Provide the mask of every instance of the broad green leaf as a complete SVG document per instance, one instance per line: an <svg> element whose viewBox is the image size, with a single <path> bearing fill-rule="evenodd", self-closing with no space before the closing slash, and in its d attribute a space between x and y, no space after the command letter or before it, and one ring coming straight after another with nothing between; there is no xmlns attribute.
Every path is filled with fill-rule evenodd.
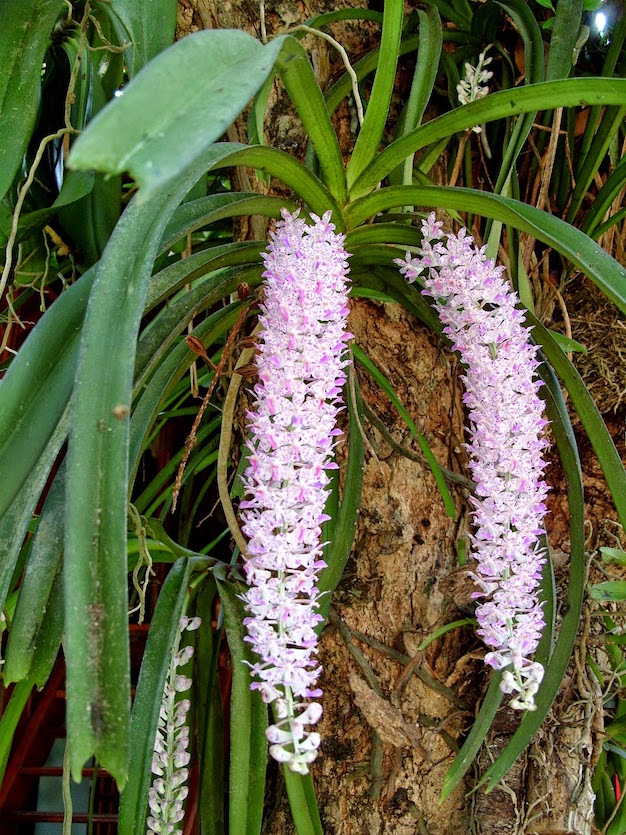
<svg viewBox="0 0 626 835"><path fill-rule="evenodd" d="M564 353L574 352L583 353L587 353L587 350L585 346L573 339L569 338L557 331L550 330L550 333L555 342L557 343Z"/></svg>
<svg viewBox="0 0 626 835"><path fill-rule="evenodd" d="M596 600L603 602L621 601L626 599L626 581L614 580L616 581L607 581L589 586L589 594Z"/></svg>
<svg viewBox="0 0 626 835"><path fill-rule="evenodd" d="M187 557L177 561L170 570L159 594L156 608L153 615L136 691L130 727L130 759L128 772L129 778L120 798L119 825L119 835L144 835L153 751L163 690L171 659L172 650L187 596L192 563Z"/></svg>
<svg viewBox="0 0 626 835"><path fill-rule="evenodd" d="M594 78L574 78L564 80L530 84L516 89L497 92L434 119L392 143L371 162L350 188L351 198L361 197L369 193L398 165L411 154L454 133L469 129L476 125L533 111L593 104L621 105L626 98L626 79Z"/></svg>
<svg viewBox="0 0 626 835"><path fill-rule="evenodd" d="M388 115L393 89L400 46L404 9L403 0L387 0L384 4L383 25L378 65L364 120L359 132L347 169L348 186L352 185L375 157L382 139Z"/></svg>
<svg viewBox="0 0 626 835"><path fill-rule="evenodd" d="M197 157L172 183L165 183L146 204L135 200L126 208L100 261L84 324L74 390L72 425L67 456L65 557L64 564L66 615L67 711L72 774L79 780L83 763L94 754L123 787L127 774L130 701L126 538L129 424L137 336L152 267L162 235L175 208L200 177L212 157L210 151Z"/></svg>
<svg viewBox="0 0 626 835"><path fill-rule="evenodd" d="M139 70L159 53L171 45L174 39L176 25L177 5L176 0L139 0L111 0L112 9L119 17L128 33L128 37L132 44L126 52L126 57L129 76L133 77Z"/></svg>
<svg viewBox="0 0 626 835"><path fill-rule="evenodd" d="M619 549L607 547L602 547L599 549L601 553L603 561L609 564L626 565L626 552Z"/></svg>
<svg viewBox="0 0 626 835"><path fill-rule="evenodd" d="M335 198L341 203L345 203L347 198L347 187L343 161L336 133L331 124L322 92L313 72L308 54L294 37L287 37L277 61L280 77L301 119L309 141L313 146L323 174L324 181Z"/></svg>
<svg viewBox="0 0 626 835"><path fill-rule="evenodd" d="M267 724L267 707L263 702L258 690L250 691L251 676L248 664L254 661L249 644L244 641L244 607L234 587L226 582L218 581L218 588L224 616L224 621L232 662L233 678L231 696L231 736L229 790L229 835L257 835L261 832L267 756L267 741L265 735Z"/></svg>
<svg viewBox="0 0 626 835"><path fill-rule="evenodd" d="M64 6L62 0L9 0L2 3L2 34L0 38L0 122L0 198L4 196L12 183L27 147L37 116L43 60L50 41L51 32L56 19Z"/></svg>
<svg viewBox="0 0 626 835"><path fill-rule="evenodd" d="M273 66L284 39L280 36L264 46L244 32L235 30L207 30L188 36L156 57L125 89L122 96L113 100L90 124L74 145L69 160L70 167L120 174L128 170L139 184L142 200L148 199L163 183L176 177L225 132L260 87Z"/></svg>
<svg viewBox="0 0 626 835"><path fill-rule="evenodd" d="M359 225L369 217L393 207L408 205L445 208L471 212L508 223L514 227L550 245L583 271L622 311L626 313L626 270L584 233L556 217L514 199L464 188L428 187L413 186L382 189L349 205L344 212L349 229ZM569 81L552 83L557 84L573 83Z"/></svg>

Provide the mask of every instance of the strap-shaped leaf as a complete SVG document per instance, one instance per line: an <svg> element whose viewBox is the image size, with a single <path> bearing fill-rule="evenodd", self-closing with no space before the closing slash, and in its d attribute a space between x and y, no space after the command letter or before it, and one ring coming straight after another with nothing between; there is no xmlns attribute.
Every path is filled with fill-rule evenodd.
<svg viewBox="0 0 626 835"><path fill-rule="evenodd" d="M53 434L66 407L72 391L78 351L78 339L95 271L90 270L55 301L31 332L0 383L0 472L4 473L0 481L0 515L4 514L38 461Z"/></svg>
<svg viewBox="0 0 626 835"><path fill-rule="evenodd" d="M292 818L298 835L324 835L311 774L302 775L291 772L288 767L284 765L283 772Z"/></svg>
<svg viewBox="0 0 626 835"><path fill-rule="evenodd" d="M229 792L229 835L257 835L261 832L267 756L267 742L265 736L267 725L267 707L263 702L258 690L250 691L251 679L248 664L254 662L249 644L244 641L244 607L234 587L227 582L217 580L228 643L232 658L231 729Z"/></svg>
<svg viewBox="0 0 626 835"><path fill-rule="evenodd" d="M47 618L57 611L59 626L57 648L60 641L63 618L63 594L60 569L63 550L64 510L64 465L62 464L48 492L31 545L8 640L4 672L4 678L7 683L20 681L30 674L39 645L49 639Z"/></svg>
<svg viewBox="0 0 626 835"><path fill-rule="evenodd" d="M164 686L171 660L172 650L187 596L193 562L188 558L181 558L171 568L160 592L151 624L136 691L130 727L130 758L127 783L121 795L119 817L119 835L144 835L154 744Z"/></svg>
<svg viewBox="0 0 626 835"><path fill-rule="evenodd" d="M572 107L590 104L621 105L626 98L626 79L592 78L574 78L564 80L530 84L520 88L497 92L434 119L401 138L394 141L369 164L349 189L352 199L368 194L397 166L409 155L454 133L469 129L476 125L528 112L553 109L557 107Z"/></svg>
<svg viewBox="0 0 626 835"><path fill-rule="evenodd" d="M16 497L15 501L0 519L0 612L4 607L6 599L12 587L19 579L19 570L16 572L23 543L35 509L54 463L67 436L69 425L69 410L66 410L48 443Z"/></svg>
<svg viewBox="0 0 626 835"><path fill-rule="evenodd" d="M252 263L261 263L261 253L266 249L266 244L250 241L230 243L212 247L206 250L201 250L166 267L151 278L144 308L144 314L173 294L185 285L224 267L246 265ZM224 295L232 292L228 290Z"/></svg>
<svg viewBox="0 0 626 835"><path fill-rule="evenodd" d="M37 114L41 73L43 61L54 23L63 6L62 0L21 0L17 2L7 2L2 4L2 35L0 39L0 64L2 71L0 78L0 145L2 149L0 156L0 197L4 196L11 185L29 141Z"/></svg>
<svg viewBox="0 0 626 835"><path fill-rule="evenodd" d="M386 0L384 6L382 35L377 70L368 105L367 111L347 168L348 187L354 182L375 157L385 129L393 89L400 46L404 9L403 0Z"/></svg>
<svg viewBox="0 0 626 835"><path fill-rule="evenodd" d="M167 226L161 243L160 252L167 252L175 242L199 228L222 219L246 215L257 215L280 218L281 208L285 207L292 211L297 208L296 204L281 198L242 192L238 193L229 192L210 195L184 203L178 207ZM231 144L226 147L245 150L246 146ZM223 149L217 147L218 152Z"/></svg>
<svg viewBox="0 0 626 835"><path fill-rule="evenodd" d="M340 581L351 552L356 532L363 485L363 466L365 450L364 440L361 433L362 413L362 403L356 374L351 372L345 395L349 411L349 442L346 473L343 492L337 513L333 515L331 538L323 556L328 566L322 571L318 584L321 595L319 612L326 619L331 602L331 596Z"/></svg>
<svg viewBox="0 0 626 835"><path fill-rule="evenodd" d="M472 212L510 224L514 227L550 245L583 271L622 311L626 313L626 269L581 231L556 217L515 199L464 188L455 188L431 186L389 187L352 203L345 210L346 220L350 228L357 226L369 217L393 207L408 205L445 208Z"/></svg>
<svg viewBox="0 0 626 835"><path fill-rule="evenodd" d="M624 465L601 415L581 377L548 330L533 316L527 312L527 318L533 329L533 337L541 346L542 350L567 390L574 408L588 436L590 442L598 458L614 503L622 524L626 524L626 472Z"/></svg>
<svg viewBox="0 0 626 835"><path fill-rule="evenodd" d="M135 473L138 467L145 443L159 410L174 387L197 356L188 347L186 343L180 342L161 363L144 389L133 413L131 423L129 456L131 473ZM195 337L210 344L228 332L238 318L239 313L237 305L232 305L227 309L218 311L199 325L192 333Z"/></svg>
<svg viewBox="0 0 626 835"><path fill-rule="evenodd" d="M322 92L313 72L308 54L294 37L287 37L278 59L278 68L281 79L298 112L309 141L313 146L323 174L324 181L335 198L341 203L345 203L347 198L346 177L337 135L331 124Z"/></svg>
<svg viewBox="0 0 626 835"><path fill-rule="evenodd" d="M583 0L558 0L552 30L546 70L546 81L568 77L577 59L576 44L579 34L580 25L583 12Z"/></svg>
<svg viewBox="0 0 626 835"><path fill-rule="evenodd" d="M160 54L125 88L123 96L114 99L96 117L75 143L69 161L71 167L120 174L128 170L140 185L141 199L146 200L166 182L175 178L225 132L263 83L273 66L284 39L280 36L265 46L243 31L214 29L195 33L183 39Z"/></svg>

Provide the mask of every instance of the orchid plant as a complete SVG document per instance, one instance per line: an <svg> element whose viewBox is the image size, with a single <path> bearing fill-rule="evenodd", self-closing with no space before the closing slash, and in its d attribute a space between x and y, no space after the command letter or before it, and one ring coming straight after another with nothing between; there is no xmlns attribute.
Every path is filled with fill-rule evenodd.
<svg viewBox="0 0 626 835"><path fill-rule="evenodd" d="M0 389L0 501L2 629L8 632L2 675L13 694L0 723L0 769L4 770L21 711L33 688L47 682L62 640L67 669L68 763L76 780L94 755L122 788L119 834L130 835L179 827L183 818L189 747L199 761L199 822L243 835L262 831L267 749L281 763L296 831L322 834L309 768L320 746L317 640L352 549L362 487L364 415L356 376L349 371L348 295L401 305L461 356L467 418L478 628L495 674L475 720L443 783L445 799L470 768L506 693L524 716L504 749L480 779L489 788L502 779L540 726L557 694L572 654L585 590L584 515L580 465L563 389L595 451L621 524L626 520L626 472L603 420L568 355L580 345L542 324L533 278L551 252L564 272L581 271L621 312L626 312L625 269L599 245L625 218L617 203L626 179L623 148L625 16L621 17L597 77L571 72L579 34L568 3L560 3L544 30L523 0L433 2L406 18L402 0L385 0L383 13L358 8L332 12L263 42L234 29L196 32L173 45L175 0L142 3L39 1L8 10L7 44L31 39L19 55L2 41L0 55L26 83L2 91L9 115L0 130L11 152L0 157L0 231L6 261L1 281L7 330L15 335L21 307L35 296L49 306L23 344L2 342L11 353ZM551 609L556 587L544 538L545 460L548 433L569 484L571 556L565 603L558 631ZM302 39L312 31L339 33L346 19L380 26L379 47L348 67L329 90L321 89ZM264 143L263 126L269 90L278 76L308 136L306 160ZM536 165L523 152L532 136L555 163L563 117L572 135L581 102L589 113L576 163L537 170L544 202L522 198L520 172ZM128 587L141 608L157 564L171 565L158 594L131 714ZM147 485L138 477L145 455L170 417L191 411L198 416L188 442ZM203 549L190 548L189 534L206 491L215 482L236 548L231 553L220 534ZM52 67L69 62L62 123L43 138L35 129L39 83L53 83ZM218 665L222 630L232 655L229 773L225 779ZM281 182L280 196L225 190L223 170L243 165ZM256 374L239 471L233 465L232 432L242 380ZM269 240L230 241L223 222L250 214L276 220ZM388 123L399 61L412 58L413 81L395 134ZM489 190L473 182L472 137L477 125L490 139ZM346 98L360 115L346 160L334 126L334 112ZM451 519L458 513L443 471L423 437L417 437ZM180 648L181 631L197 625L196 686L175 672L192 654ZM333 477L342 403L348 427L344 487ZM249 144L218 141L251 101ZM200 356L207 366L199 376L206 402L189 407L186 376ZM440 185L433 168L444 153L462 187ZM525 48L519 79L505 44L513 29ZM177 500L183 509L177 542L164 529L164 519ZM73 253L50 225L57 216L76 247ZM50 148L49 191L38 188ZM254 313L261 325L254 346L248 344ZM427 103L435 101L441 114L425 122ZM607 158L610 164L602 182L593 177ZM62 46L48 42L53 29L62 33ZM31 281L26 266L44 263ZM184 729L194 715L196 736Z"/></svg>

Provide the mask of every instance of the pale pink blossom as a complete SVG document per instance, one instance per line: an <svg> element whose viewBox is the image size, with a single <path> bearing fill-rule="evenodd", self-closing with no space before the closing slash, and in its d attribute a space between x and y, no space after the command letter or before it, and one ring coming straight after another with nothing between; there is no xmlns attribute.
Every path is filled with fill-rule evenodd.
<svg viewBox="0 0 626 835"><path fill-rule="evenodd" d="M247 637L259 660L251 666L253 685L267 703L274 703L276 722L267 731L271 755L297 772L307 773L309 764L316 758L320 735L306 728L319 720L322 710L316 700L322 695L317 683L321 670L316 657L317 635L315 630L320 622L317 580L323 566L321 532L330 479L327 471L335 466L332 456L340 432L336 425L346 368L348 268L343 236L336 234L328 212L321 218L311 214L313 225L284 209L265 255L265 296L259 320L262 326L257 357L258 381L254 388L255 403L249 414L248 464L243 479L247 497L241 504L244 534L248 537L248 558L243 566L250 587L244 597L249 614L245 621Z"/></svg>
<svg viewBox="0 0 626 835"><path fill-rule="evenodd" d="M541 385L536 373L539 363L517 297L502 277L503 267L496 267L473 242L466 230L445 236L433 213L423 224L423 241L418 256L396 261L409 281L422 277L424 292L433 297L446 334L461 357L464 367L464 399L469 415L469 465L476 487L472 500L475 531L471 539L478 564L474 576L478 589L473 596L482 600L477 607L478 632L490 648L485 661L494 668L504 670L501 686L504 692L517 694L511 703L515 708L534 710L534 696L544 673L541 665L531 660L545 623L537 594L545 555L540 543L546 509L545 500L548 489L543 476L545 465L543 452L548 443L544 435L543 404L537 393Z"/></svg>

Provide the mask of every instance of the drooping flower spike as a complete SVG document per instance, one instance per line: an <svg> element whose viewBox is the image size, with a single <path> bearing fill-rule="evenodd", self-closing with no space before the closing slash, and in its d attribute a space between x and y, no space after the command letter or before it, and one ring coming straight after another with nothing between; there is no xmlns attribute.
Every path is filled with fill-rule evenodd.
<svg viewBox="0 0 626 835"><path fill-rule="evenodd" d="M317 683L321 670L316 658L318 611L317 577L323 566L321 532L330 479L327 470L336 467L331 458L340 432L335 423L342 405L341 392L346 374L347 320L348 268L343 236L335 233L330 211L321 218L311 214L313 225L283 209L265 256L265 296L259 320L262 326L256 363L259 381L254 388L254 405L249 414L249 458L243 481L248 498L240 503L244 532L249 539L247 559L244 566L249 588L244 597L249 615L246 619L247 637L260 661L250 666L255 680L252 685L274 709L277 720L267 731L271 755L297 773L306 773L320 746L320 735L306 727L318 722L323 711L317 700L322 695Z"/></svg>
<svg viewBox="0 0 626 835"><path fill-rule="evenodd" d="M422 225L423 241L419 256L396 261L402 274L411 282L421 275L425 294L432 296L445 331L464 363L464 401L468 409L470 469L477 486L472 500L475 532L471 539L478 566L474 575L478 588L473 597L482 599L477 609L478 632L491 649L484 660L494 668L504 670L501 687L504 692L517 694L510 704L515 708L534 710L534 699L543 675L543 667L532 660L544 623L537 592L545 556L540 544L546 507L544 502L548 489L543 477L545 466L543 451L548 444L543 434L545 423L536 370L539 364L514 293L502 278L503 267L496 267L473 242L465 230L445 236L433 213Z"/></svg>

